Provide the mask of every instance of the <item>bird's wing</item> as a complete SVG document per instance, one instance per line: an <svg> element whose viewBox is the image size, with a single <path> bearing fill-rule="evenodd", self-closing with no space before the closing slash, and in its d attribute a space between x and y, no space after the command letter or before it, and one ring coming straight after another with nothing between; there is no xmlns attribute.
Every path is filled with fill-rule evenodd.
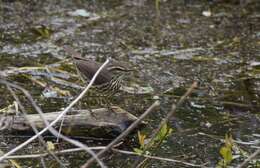
<svg viewBox="0 0 260 168"><path fill-rule="evenodd" d="M80 72L81 73L89 79L89 80L92 79L95 74L101 65L95 62L90 60L86 61L87 60L82 60L76 59L76 64ZM111 81L112 80L112 76L110 72L105 67L99 74L96 79L94 83L96 85L98 85L106 83Z"/></svg>

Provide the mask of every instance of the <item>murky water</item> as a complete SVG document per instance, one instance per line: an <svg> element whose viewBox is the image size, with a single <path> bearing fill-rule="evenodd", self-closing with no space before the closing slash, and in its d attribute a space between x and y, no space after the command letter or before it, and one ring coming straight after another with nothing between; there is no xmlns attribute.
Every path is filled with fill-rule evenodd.
<svg viewBox="0 0 260 168"><path fill-rule="evenodd" d="M118 105L138 116L153 102L155 96L160 98L161 102L160 110L155 111L147 120L149 124L144 130L148 135L169 111L172 103L176 103L185 90L195 81L199 81L199 86L194 92L176 112L176 119L171 121L171 126L182 128L181 132L176 130L159 149L156 154L162 157L173 158L197 164L209 163L213 168L220 159L219 150L226 133L230 132L235 140L248 141L258 139L252 134L259 134L260 80L260 4L257 0L242 4L231 2L217 2L170 0L161 2L158 10L155 6L155 2L151 0L143 3L132 1L103 1L78 1L77 2L57 1L28 2L22 1L2 1L0 12L0 61L1 75L5 76L10 80L28 89L44 110L47 112L60 110L68 104L73 96L77 95L80 91L78 86L83 85L78 79L73 65L69 56L65 54L58 45L70 45L88 57L101 62L108 57L127 62L139 70L127 77L127 85L136 85L153 88L154 92L150 95L123 95L124 99L116 99L113 103ZM133 158L123 155L115 154L116 166L114 161L107 161L115 167L130 166ZM0 94L9 96L0 96L0 107L3 108L12 103L13 99L4 86L0 86ZM70 93L58 92L55 98L44 96L44 91L48 85L57 87ZM70 164L82 164L83 156L70 156L63 158ZM172 163L152 161L148 167L172 167ZM85 9L90 17L76 16L71 16L78 9ZM239 144L241 148L249 152L253 152L251 146ZM77 83L74 87L70 84L66 86L64 81ZM45 87L41 86L40 82L46 83ZM39 67L33 70L27 67ZM54 80L54 77L63 80ZM28 110L32 108L28 105ZM180 164L176 166L184 167Z"/></svg>

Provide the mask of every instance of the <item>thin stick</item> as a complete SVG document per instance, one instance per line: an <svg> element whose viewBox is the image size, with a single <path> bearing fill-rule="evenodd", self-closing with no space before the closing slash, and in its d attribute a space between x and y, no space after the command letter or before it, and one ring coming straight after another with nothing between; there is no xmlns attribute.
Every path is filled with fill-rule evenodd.
<svg viewBox="0 0 260 168"><path fill-rule="evenodd" d="M237 167L237 168L241 168L247 165L247 163L257 156L259 153L260 155L260 149L257 149L254 153L249 156L243 163L238 166Z"/></svg>
<svg viewBox="0 0 260 168"><path fill-rule="evenodd" d="M197 86L197 82L193 82L193 83L183 96L182 95L180 99L175 106L175 104L173 104L171 110L166 117L166 118L163 119L165 120L162 120L159 126L154 133L150 139L153 139L160 130L169 120L174 114L176 110L184 101L192 92Z"/></svg>
<svg viewBox="0 0 260 168"><path fill-rule="evenodd" d="M58 133L53 127L51 127L46 130L49 130L54 136L58 137L58 136L64 140L70 143L75 145L76 146L80 147L89 153L93 156L94 155L96 156L94 152L88 149L87 145L82 144L82 143L75 140L69 138L63 135ZM28 99L29 99L33 106L39 114L40 116L43 120L46 126L48 127L50 124L45 118L43 113L41 109L35 102L31 96L26 90L19 86L5 81L6 83L5 82L6 86L8 84L15 88L22 90ZM102 168L104 168L107 166L104 166L103 162L101 162L98 158L98 162ZM37 134L35 134L39 136L41 135L40 133L42 132L40 132ZM36 136L35 140L37 138ZM1 79L0 82L1 84Z"/></svg>
<svg viewBox="0 0 260 168"><path fill-rule="evenodd" d="M30 121L27 117L26 111L24 107L16 94L13 90L8 84L7 87L10 92L20 107L23 117L27 120L33 130L35 134L38 134L39 132L34 123ZM37 138L39 138L39 143L41 143L46 149L47 153L51 155L62 167L66 167L62 162L53 152L48 150L47 147L46 143L41 135ZM41 163L45 164L44 163L44 159L42 158L41 158Z"/></svg>
<svg viewBox="0 0 260 168"><path fill-rule="evenodd" d="M134 122L122 133L115 139L109 144L106 147L106 148L97 153L97 157L101 157L103 154L109 150L117 143L131 132L141 121L143 121L144 118L154 110L154 108L159 106L160 104L161 103L157 100ZM93 157L87 161L83 166L80 167L82 168L86 168L90 166L93 162L95 160Z"/></svg>
<svg viewBox="0 0 260 168"><path fill-rule="evenodd" d="M172 106L171 111L167 114L166 118L163 119L160 123L160 124L151 136L150 141L146 144L148 144L155 138L157 134L162 128L169 120L174 114L176 109L181 105L184 101L191 93L197 86L197 82L193 82L193 83L183 96L182 95L180 99L175 106L175 104L172 104ZM135 167L139 167L137 166L135 165L138 164L139 161L140 163L140 159L137 159L133 165ZM149 148L148 146L145 148ZM146 160L148 159L147 157Z"/></svg>
<svg viewBox="0 0 260 168"><path fill-rule="evenodd" d="M209 163L205 163L201 165L194 164L186 162L179 160L172 159L168 158L164 158L156 156L154 156L143 154L140 155L140 154L134 152L122 150L114 149L114 148L111 150L121 153L131 155L141 156L146 158L158 160L164 161L177 163L181 163L188 166L197 167L202 167L206 165L207 164Z"/></svg>
<svg viewBox="0 0 260 168"><path fill-rule="evenodd" d="M197 167L202 167L206 165L207 163L202 164L200 165L194 164L187 162L186 162L179 160L169 158L165 158L161 157L148 155L142 154L141 155L134 152L124 150L120 150L113 147L111 150L114 152L117 152L122 154L131 155L140 156L145 157L151 159L163 161L176 163L180 163L188 166ZM48 153L41 153L39 154L34 154L22 155L18 155L8 156L7 159L20 159L31 158L29 159L35 158L44 157L48 155ZM67 149L59 151L56 151L53 153L58 154L65 154L73 152L79 152L85 150L81 148L70 148L72 149ZM99 146L95 147L88 147L92 150L101 150L106 148L106 146Z"/></svg>
<svg viewBox="0 0 260 168"><path fill-rule="evenodd" d="M32 158L30 159L36 158L48 156L48 153L38 153L40 154L35 154L19 155L14 155L6 157L6 159L21 159ZM65 149L66 150L57 151L53 151L53 153L58 154L64 154L74 152L84 151L84 149L79 147L80 148ZM105 148L105 146L98 146L96 147L89 147L89 149L94 150L100 150Z"/></svg>
<svg viewBox="0 0 260 168"><path fill-rule="evenodd" d="M4 157L6 157L12 154L21 149L28 144L34 140L40 135L41 135L48 130L52 131L52 126L54 126L69 110L80 100L93 84L98 75L104 67L108 64L110 60L108 58L105 63L100 67L93 77L88 85L83 91L70 105L65 108L57 118L46 127L37 134L33 136L26 141L15 148L6 153L2 156L0 158L0 162L6 158ZM101 167L105 167L103 163L98 158L93 151L90 150L86 147L87 146L82 144L76 143L80 147L82 147L89 153L97 160ZM7 84L5 83L10 83L6 81L1 79L0 78L0 83ZM60 137L65 139L68 140L69 138L61 136Z"/></svg>

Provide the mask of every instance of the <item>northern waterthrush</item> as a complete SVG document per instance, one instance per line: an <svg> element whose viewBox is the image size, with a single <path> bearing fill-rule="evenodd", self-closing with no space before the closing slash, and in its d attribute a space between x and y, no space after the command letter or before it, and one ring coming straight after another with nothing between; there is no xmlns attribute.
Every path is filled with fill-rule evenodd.
<svg viewBox="0 0 260 168"><path fill-rule="evenodd" d="M102 69L102 70L97 77L93 85L95 86L96 90L97 90L105 95L112 95L117 92L118 92L121 86L122 86L123 78L127 71L128 72L132 71L134 70L127 67L126 63L113 60L111 60L106 67ZM95 61L81 57L81 54L80 54L71 48L69 47L64 47L64 50L71 55L73 59L76 66L77 70L83 81L88 81L92 79L98 69L100 68L101 64Z"/></svg>

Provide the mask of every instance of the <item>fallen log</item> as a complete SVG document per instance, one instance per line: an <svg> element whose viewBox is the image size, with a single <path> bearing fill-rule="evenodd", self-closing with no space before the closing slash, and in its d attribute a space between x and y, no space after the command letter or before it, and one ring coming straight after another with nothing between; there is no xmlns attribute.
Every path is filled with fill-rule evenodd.
<svg viewBox="0 0 260 168"><path fill-rule="evenodd" d="M94 109L90 111L88 110L71 110L65 117L64 115L64 120L62 129L62 133L66 135L74 136L92 136L99 137L110 136L110 135L114 136L119 134L125 130L129 125L137 119L137 117L133 115L121 108L117 106L112 106L109 108L104 108ZM29 123L24 117L20 116L6 116L1 116L0 123L1 128L0 129L2 131L8 131L21 133L28 132L33 132ZM39 114L28 114L27 117L29 121L34 123L38 130L44 129L45 125L41 118ZM50 122L56 119L56 118L60 113L59 111L57 112L44 113L44 117ZM60 125L61 121L58 121L54 127L54 128L58 129Z"/></svg>

